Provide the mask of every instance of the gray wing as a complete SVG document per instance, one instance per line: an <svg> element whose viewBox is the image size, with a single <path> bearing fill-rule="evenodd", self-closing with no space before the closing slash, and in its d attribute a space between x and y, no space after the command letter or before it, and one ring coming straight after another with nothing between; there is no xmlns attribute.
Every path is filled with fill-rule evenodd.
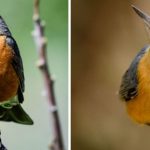
<svg viewBox="0 0 150 150"><path fill-rule="evenodd" d="M12 61L12 66L14 67L14 71L15 70L20 82L19 89L18 87L18 91L17 95L18 93L18 98L20 102L24 102L22 101L24 100L23 93L25 89L24 80L25 80L24 77L24 71L23 66L22 59L20 55L19 49L16 42L13 37L10 36L6 38L6 41L8 45L12 48L12 51L14 55Z"/></svg>
<svg viewBox="0 0 150 150"><path fill-rule="evenodd" d="M130 68L129 70L127 70L122 79L122 82L120 88L119 94L121 98L122 99L126 101L127 101L134 98L137 94L137 88L138 82L136 73L134 72L135 70L132 72L131 72Z"/></svg>
<svg viewBox="0 0 150 150"><path fill-rule="evenodd" d="M141 50L137 55L131 64L129 68L125 73L122 78L121 86L120 87L119 94L121 98L122 99L126 101L133 99L136 95L137 97L138 92L137 85L138 87L138 82L137 71L138 65L140 60L145 53L146 49L147 51L147 46L142 49Z"/></svg>

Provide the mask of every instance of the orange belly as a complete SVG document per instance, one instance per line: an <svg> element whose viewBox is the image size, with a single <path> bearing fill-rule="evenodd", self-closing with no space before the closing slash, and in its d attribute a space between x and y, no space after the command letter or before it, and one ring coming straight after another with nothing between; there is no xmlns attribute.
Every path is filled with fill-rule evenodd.
<svg viewBox="0 0 150 150"><path fill-rule="evenodd" d="M150 94L146 95L142 95L144 96L141 95L137 96L138 97L134 99L129 101L126 103L127 107L127 111L129 115L129 117L130 115L132 119L139 123L144 124L150 124Z"/></svg>
<svg viewBox="0 0 150 150"><path fill-rule="evenodd" d="M13 55L12 52L11 48L6 44L6 39L5 41L6 37L4 36L0 36L0 102L8 100L13 97L17 94L18 87L19 85L19 81L16 73L11 63Z"/></svg>
<svg viewBox="0 0 150 150"><path fill-rule="evenodd" d="M0 102L7 100L15 96L17 93L18 88L19 84L18 78L15 71L14 70L12 66L13 65L9 65L7 71L6 70L5 74L0 75Z"/></svg>
<svg viewBox="0 0 150 150"><path fill-rule="evenodd" d="M137 122L144 124L150 124L150 59L149 61L150 55L150 51L146 53L140 61L138 67L137 75L138 79L138 88L137 86L138 93L136 97L134 99L130 100L126 103L127 107L127 110L132 119L136 121Z"/></svg>

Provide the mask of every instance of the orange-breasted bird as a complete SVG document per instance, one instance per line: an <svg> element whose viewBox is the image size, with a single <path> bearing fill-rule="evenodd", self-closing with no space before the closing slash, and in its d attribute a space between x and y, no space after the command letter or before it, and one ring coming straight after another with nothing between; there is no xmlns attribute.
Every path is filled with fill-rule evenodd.
<svg viewBox="0 0 150 150"><path fill-rule="evenodd" d="M122 82L120 88L119 94L121 99L123 99L125 102L126 100L126 105L127 111L130 117L137 122L141 124L145 124L150 125L150 45L149 45L140 50L125 73L122 78ZM150 17L145 13L139 9L134 6L132 6L135 11L144 21L149 28L150 26Z"/></svg>
<svg viewBox="0 0 150 150"><path fill-rule="evenodd" d="M0 15L0 120L3 121L13 121L17 123L30 125L34 123L33 122L32 120L29 116L23 109L20 104L24 101L24 98L23 93L25 89L24 80L24 73L22 59L20 55L19 49L16 42L2 17Z"/></svg>

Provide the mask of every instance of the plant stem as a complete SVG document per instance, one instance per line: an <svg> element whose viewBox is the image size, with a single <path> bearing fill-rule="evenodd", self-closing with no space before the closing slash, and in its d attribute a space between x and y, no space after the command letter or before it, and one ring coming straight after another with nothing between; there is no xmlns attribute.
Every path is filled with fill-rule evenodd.
<svg viewBox="0 0 150 150"><path fill-rule="evenodd" d="M47 97L50 107L51 113L53 120L53 136L54 138L51 144L50 149L53 150L64 150L64 146L63 142L61 129L60 124L57 107L56 106L56 102L54 92L54 82L51 77L50 72L48 68L47 53L46 54L47 48L47 41L45 37L44 32L45 27L42 21L41 21L39 12L40 0L34 0L34 9L33 16L34 28L33 35L37 50L38 56L38 67L40 70L42 74L44 80Z"/></svg>

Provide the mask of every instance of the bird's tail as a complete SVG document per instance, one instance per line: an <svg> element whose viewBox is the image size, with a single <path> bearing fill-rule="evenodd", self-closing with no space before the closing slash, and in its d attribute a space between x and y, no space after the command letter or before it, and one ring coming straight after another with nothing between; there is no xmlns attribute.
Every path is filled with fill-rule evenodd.
<svg viewBox="0 0 150 150"><path fill-rule="evenodd" d="M17 123L28 125L32 125L33 123L33 121L29 116L23 109L20 104L16 104L18 105L14 106L11 108L10 109L2 107L1 105L0 108L0 121L13 121Z"/></svg>

